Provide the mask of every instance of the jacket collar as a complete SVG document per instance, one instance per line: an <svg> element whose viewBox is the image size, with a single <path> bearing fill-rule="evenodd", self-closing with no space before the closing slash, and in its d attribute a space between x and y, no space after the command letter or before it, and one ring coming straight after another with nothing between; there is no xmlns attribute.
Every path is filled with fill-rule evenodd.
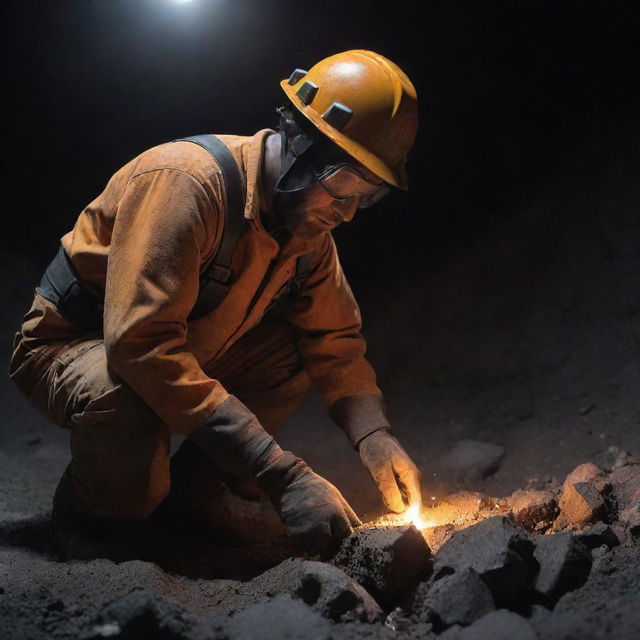
<svg viewBox="0 0 640 640"><path fill-rule="evenodd" d="M264 129L259 131L249 138L242 148L242 158L245 170L246 186L247 192L244 213L245 218L252 220L261 226L260 219L260 211L266 209L266 197L264 193L263 186L264 145L267 137L271 134L276 133L271 129Z"/></svg>
<svg viewBox="0 0 640 640"><path fill-rule="evenodd" d="M260 212L267 210L267 201L263 186L264 156L264 148L266 137L276 132L271 129L262 129L250 137L245 138L241 146L241 155L246 185L246 199L244 213L245 218L249 220L259 229L268 234L262 223ZM299 239L291 239L282 246L279 251L281 258L287 258L299 256L315 250L324 240L323 235L307 242L303 242Z"/></svg>

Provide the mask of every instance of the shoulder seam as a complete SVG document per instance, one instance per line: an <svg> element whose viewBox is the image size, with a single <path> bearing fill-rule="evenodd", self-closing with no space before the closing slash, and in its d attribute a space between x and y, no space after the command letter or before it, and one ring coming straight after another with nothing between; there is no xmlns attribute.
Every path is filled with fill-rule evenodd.
<svg viewBox="0 0 640 640"><path fill-rule="evenodd" d="M180 167L168 166L161 167L156 167L133 173L129 178L130 181L145 174L167 170L176 171L189 175L192 179L200 184L204 188L206 183L200 178L192 173L192 172ZM220 167L216 167L216 170L209 174L209 178L221 173Z"/></svg>

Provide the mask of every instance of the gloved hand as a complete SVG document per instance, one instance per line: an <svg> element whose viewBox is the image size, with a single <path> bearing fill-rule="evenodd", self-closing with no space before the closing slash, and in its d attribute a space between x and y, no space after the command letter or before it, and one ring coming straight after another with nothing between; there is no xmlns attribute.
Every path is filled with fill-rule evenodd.
<svg viewBox="0 0 640 640"><path fill-rule="evenodd" d="M335 550L343 539L353 532L353 527L362 523L337 488L329 482L317 474L301 459L286 450L281 456L257 475L258 484L271 499L292 539L311 552L326 555Z"/></svg>
<svg viewBox="0 0 640 640"><path fill-rule="evenodd" d="M272 501L290 535L311 552L327 553L353 531L352 527L361 524L358 518L338 490L330 483L312 471L305 462L291 453L281 449L274 440L263 428L254 414L234 396L230 395L205 423L198 427L190 437L211 458L218 468L228 474L246 479L255 480Z"/></svg>
<svg viewBox="0 0 640 640"><path fill-rule="evenodd" d="M401 512L412 505L421 503L420 472L398 440L385 429L380 429L368 435L359 443L358 448L361 459L377 486L387 507L394 512Z"/></svg>

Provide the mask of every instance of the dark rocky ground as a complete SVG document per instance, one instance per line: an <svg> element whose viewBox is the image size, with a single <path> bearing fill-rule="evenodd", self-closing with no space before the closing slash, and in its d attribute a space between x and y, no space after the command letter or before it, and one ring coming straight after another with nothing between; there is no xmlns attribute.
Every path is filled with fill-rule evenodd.
<svg viewBox="0 0 640 640"><path fill-rule="evenodd" d="M450 529L431 539L435 560L409 547L420 571L390 595L375 581L387 578L384 570L375 579L342 564L364 584L364 590L334 565L291 559L253 580L215 579L195 562L188 573L165 569L150 560L61 560L52 548L47 526L53 489L69 458L66 433L45 423L4 379L0 383L3 416L0 422L0 637L5 638L289 638L428 638L437 631L443 638L640 638L640 553L635 535L639 494L615 484L608 473L617 463L617 475L638 471L626 453L640 454L639 332L640 242L637 142L615 126L558 172L558 176L507 221L417 284L372 287L363 305L371 358L378 370L396 433L421 466L427 496L436 495L441 510L457 486L498 498L495 516L449 538ZM365 520L381 515L379 500L357 458L311 396L286 426L280 441L337 484ZM37 274L28 259L4 252L0 266L6 293L0 321L6 356L11 335L28 303ZM558 518L559 511L525 512L529 494L517 494L510 503L504 498L520 488L551 492L565 514L546 534L534 525ZM607 473L602 477L579 478L563 489L565 474L589 460ZM602 530L585 539L581 510L591 509L589 519L608 521L617 541ZM465 439L491 444L486 478ZM396 552L381 545L374 555L374 569L394 560ZM172 541L174 557L195 552L191 545ZM516 530L505 517L522 506ZM542 570L540 559L558 562Z"/></svg>

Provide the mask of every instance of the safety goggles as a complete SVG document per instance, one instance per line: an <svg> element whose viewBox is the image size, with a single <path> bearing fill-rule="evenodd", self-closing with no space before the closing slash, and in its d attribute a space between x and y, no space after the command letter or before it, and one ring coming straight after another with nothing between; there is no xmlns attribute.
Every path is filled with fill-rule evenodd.
<svg viewBox="0 0 640 640"><path fill-rule="evenodd" d="M358 208L362 209L370 207L377 202L390 191L390 187L384 182L373 182L358 171L356 167L350 164L341 164L326 168L322 173L318 173L314 168L313 172L316 180L331 197L336 200L347 200L358 197Z"/></svg>

